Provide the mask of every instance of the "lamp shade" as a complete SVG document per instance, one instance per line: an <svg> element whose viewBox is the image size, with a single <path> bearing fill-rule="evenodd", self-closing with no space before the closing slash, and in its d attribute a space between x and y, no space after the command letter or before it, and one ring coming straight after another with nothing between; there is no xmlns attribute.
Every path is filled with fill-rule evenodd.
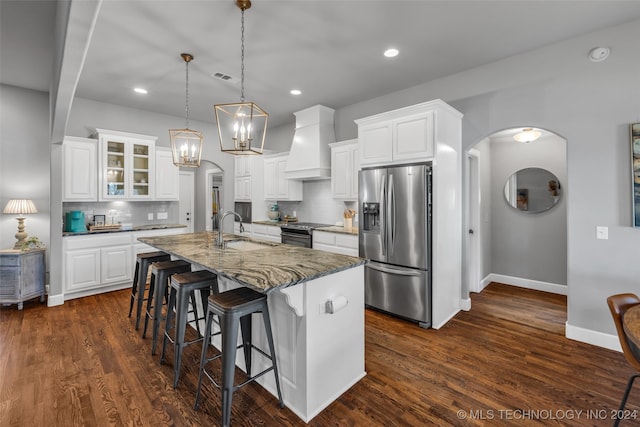
<svg viewBox="0 0 640 427"><path fill-rule="evenodd" d="M33 214L38 212L34 204L31 200L21 199L13 199L8 202L4 209L3 214Z"/></svg>
<svg viewBox="0 0 640 427"><path fill-rule="evenodd" d="M239 102L241 103L219 104L214 106L217 125L221 148L221 151L237 155L263 154L264 141L266 133L268 118L268 114L256 104L252 102Z"/></svg>

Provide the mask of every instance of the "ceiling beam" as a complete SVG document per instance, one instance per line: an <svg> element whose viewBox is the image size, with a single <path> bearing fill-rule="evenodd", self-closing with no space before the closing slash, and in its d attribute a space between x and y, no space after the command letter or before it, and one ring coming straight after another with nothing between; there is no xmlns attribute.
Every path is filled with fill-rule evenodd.
<svg viewBox="0 0 640 427"><path fill-rule="evenodd" d="M50 94L50 142L55 143L61 142L65 135L73 100L102 2L102 0L59 0L56 17L52 79Z"/></svg>

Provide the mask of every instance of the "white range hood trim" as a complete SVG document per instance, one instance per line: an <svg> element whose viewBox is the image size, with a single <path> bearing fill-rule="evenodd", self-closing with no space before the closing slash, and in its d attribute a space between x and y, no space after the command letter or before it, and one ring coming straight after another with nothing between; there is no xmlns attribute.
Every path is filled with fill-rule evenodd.
<svg viewBox="0 0 640 427"><path fill-rule="evenodd" d="M329 143L335 142L334 119L334 110L321 105L317 105L295 113L296 119L296 127L285 170L286 179L309 180L326 180L331 178L331 155Z"/></svg>

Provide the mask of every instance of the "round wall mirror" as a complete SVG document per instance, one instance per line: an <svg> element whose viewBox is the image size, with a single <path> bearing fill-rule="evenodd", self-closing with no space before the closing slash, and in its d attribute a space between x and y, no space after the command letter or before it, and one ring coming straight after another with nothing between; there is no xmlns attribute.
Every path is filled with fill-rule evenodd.
<svg viewBox="0 0 640 427"><path fill-rule="evenodd" d="M536 213L543 212L552 208L555 204L559 202L561 195L561 186L557 177L552 173L547 170L540 168L525 168L516 172L507 179L504 188L504 192L505 198L508 204L517 210L529 213Z"/></svg>

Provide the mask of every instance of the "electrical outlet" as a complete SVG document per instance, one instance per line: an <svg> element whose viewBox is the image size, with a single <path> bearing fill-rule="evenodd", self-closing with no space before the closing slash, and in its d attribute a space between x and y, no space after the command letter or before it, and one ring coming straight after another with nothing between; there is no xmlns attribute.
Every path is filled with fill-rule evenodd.
<svg viewBox="0 0 640 427"><path fill-rule="evenodd" d="M153 219L154 221L154 214L152 213L148 213L148 220L152 221Z"/></svg>
<svg viewBox="0 0 640 427"><path fill-rule="evenodd" d="M157 218L160 219L168 219L168 213L166 212L158 212L157 214Z"/></svg>
<svg viewBox="0 0 640 427"><path fill-rule="evenodd" d="M608 227L604 226L597 226L596 229L596 238L605 240L608 239Z"/></svg>

